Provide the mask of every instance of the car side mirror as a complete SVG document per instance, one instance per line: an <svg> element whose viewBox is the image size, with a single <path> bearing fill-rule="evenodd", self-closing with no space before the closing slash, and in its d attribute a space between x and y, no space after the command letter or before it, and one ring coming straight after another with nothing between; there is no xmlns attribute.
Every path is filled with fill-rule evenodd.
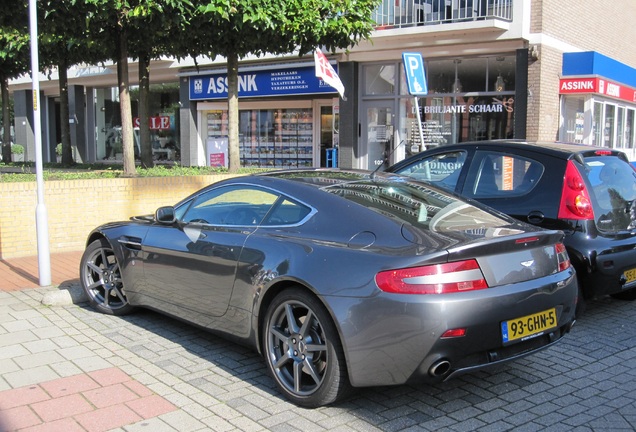
<svg viewBox="0 0 636 432"><path fill-rule="evenodd" d="M175 211L174 207L170 206L165 206L157 209L155 213L155 220L160 223L165 224L173 224L176 220Z"/></svg>

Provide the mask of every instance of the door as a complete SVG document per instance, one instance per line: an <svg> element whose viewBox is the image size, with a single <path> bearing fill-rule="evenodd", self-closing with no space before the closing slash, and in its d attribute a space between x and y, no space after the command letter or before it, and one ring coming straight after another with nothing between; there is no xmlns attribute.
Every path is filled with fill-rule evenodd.
<svg viewBox="0 0 636 432"><path fill-rule="evenodd" d="M147 285L145 294L162 303L161 309L171 312L171 307L177 306L177 310L185 309L198 313L188 318L202 325L206 325L202 317L221 317L227 310L232 293L237 265L246 239L257 227L261 220L269 211L278 198L278 194L246 185L235 185L211 189L194 198L191 204L186 203L187 209L174 226L152 226L143 242L143 249L146 255L144 269Z"/></svg>
<svg viewBox="0 0 636 432"><path fill-rule="evenodd" d="M331 100L327 101L320 100L316 102L314 112L318 114L317 122L314 126L316 133L314 140L320 145L320 150L315 156L319 159L314 161L314 166L323 167L337 167L337 151L338 143L337 116L334 112L334 107Z"/></svg>
<svg viewBox="0 0 636 432"><path fill-rule="evenodd" d="M394 101L377 100L379 101L367 101L362 103L361 130L361 140L360 147L361 153L360 162L360 168L372 170L382 170L388 167L390 158L393 151L394 140L395 114Z"/></svg>

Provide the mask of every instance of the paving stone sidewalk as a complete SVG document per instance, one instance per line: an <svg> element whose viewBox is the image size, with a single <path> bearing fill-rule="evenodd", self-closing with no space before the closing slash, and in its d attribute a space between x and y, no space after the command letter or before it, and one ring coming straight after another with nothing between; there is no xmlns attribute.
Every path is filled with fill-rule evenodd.
<svg viewBox="0 0 636 432"><path fill-rule="evenodd" d="M493 370L476 372L439 385L411 385L356 390L355 396L339 405L312 410L298 408L283 399L266 373L262 359L256 353L191 326L146 310L122 319L97 313L85 305L45 306L40 301L53 287L0 293L0 430L30 431L282 431L565 431L631 431L636 429L636 303L608 299L592 302L569 336L556 346Z"/></svg>

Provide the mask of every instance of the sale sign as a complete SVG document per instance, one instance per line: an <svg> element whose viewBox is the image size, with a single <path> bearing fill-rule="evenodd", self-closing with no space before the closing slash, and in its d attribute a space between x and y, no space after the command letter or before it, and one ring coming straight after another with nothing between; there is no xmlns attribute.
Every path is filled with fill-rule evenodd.
<svg viewBox="0 0 636 432"><path fill-rule="evenodd" d="M169 130L171 127L170 120L170 116L150 116L149 119L149 126L151 130ZM134 119L134 127L140 127L140 120L138 117Z"/></svg>

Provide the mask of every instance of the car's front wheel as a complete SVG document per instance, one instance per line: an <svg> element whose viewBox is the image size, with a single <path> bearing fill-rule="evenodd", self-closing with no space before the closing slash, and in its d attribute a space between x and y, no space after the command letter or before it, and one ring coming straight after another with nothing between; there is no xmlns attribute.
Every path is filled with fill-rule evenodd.
<svg viewBox="0 0 636 432"><path fill-rule="evenodd" d="M274 298L267 310L263 330L264 352L268 368L280 389L288 399L298 405L309 407L317 407L332 403L345 396L350 388L342 347L335 327L326 309L315 296L299 288L284 291Z"/></svg>
<svg viewBox="0 0 636 432"><path fill-rule="evenodd" d="M119 263L112 248L106 239L102 238L94 241L87 247L81 259L80 266L80 281L91 305L100 312L113 315L123 315L129 313L134 309L129 303L126 297Z"/></svg>

